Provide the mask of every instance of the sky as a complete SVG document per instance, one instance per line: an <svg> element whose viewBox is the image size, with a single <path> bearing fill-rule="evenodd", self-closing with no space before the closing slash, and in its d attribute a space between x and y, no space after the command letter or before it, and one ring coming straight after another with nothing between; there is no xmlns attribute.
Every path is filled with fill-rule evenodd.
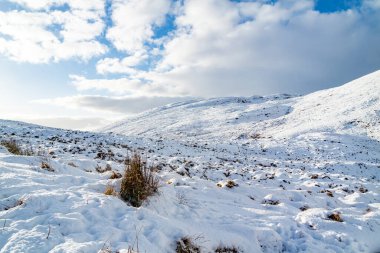
<svg viewBox="0 0 380 253"><path fill-rule="evenodd" d="M253 1L217 0L0 0L0 118L18 120L50 126L74 129L94 129L137 113L170 103L196 98L263 95L282 93L303 94L340 85L361 76L380 69L380 0L259 0Z"/></svg>

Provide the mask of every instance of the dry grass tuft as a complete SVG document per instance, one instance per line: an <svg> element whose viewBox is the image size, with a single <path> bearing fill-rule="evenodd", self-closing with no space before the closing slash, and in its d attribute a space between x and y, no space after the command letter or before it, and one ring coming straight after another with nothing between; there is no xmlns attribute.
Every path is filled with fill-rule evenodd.
<svg viewBox="0 0 380 253"><path fill-rule="evenodd" d="M103 169L98 163L95 168L95 170L99 173L104 173L108 171L111 171L112 169L112 168L108 163Z"/></svg>
<svg viewBox="0 0 380 253"><path fill-rule="evenodd" d="M114 171L112 171L112 173L109 179L118 179L122 177L123 176L119 173Z"/></svg>
<svg viewBox="0 0 380 253"><path fill-rule="evenodd" d="M54 170L51 165L47 162L46 161L42 161L41 164L41 169L48 170L46 171L54 172Z"/></svg>
<svg viewBox="0 0 380 253"><path fill-rule="evenodd" d="M229 180L226 184L225 186L229 188L232 188L238 186L238 184L231 180Z"/></svg>
<svg viewBox="0 0 380 253"><path fill-rule="evenodd" d="M263 199L262 204L269 205L278 205L280 203L279 200L275 200L267 199L265 200L264 201Z"/></svg>
<svg viewBox="0 0 380 253"><path fill-rule="evenodd" d="M69 162L68 165L75 168L78 167L78 166L73 163L74 162Z"/></svg>
<svg viewBox="0 0 380 253"><path fill-rule="evenodd" d="M339 222L343 222L343 220L340 215L339 213L331 213L333 214L329 214L327 217L328 219Z"/></svg>
<svg viewBox="0 0 380 253"><path fill-rule="evenodd" d="M222 245L218 246L215 250L215 253L238 253L240 252L239 248L238 248L234 246L223 246Z"/></svg>
<svg viewBox="0 0 380 253"><path fill-rule="evenodd" d="M120 195L122 199L130 203L132 206L137 207L141 206L144 200L156 193L157 193L159 185L159 181L153 172L154 166L147 166L142 160L140 155L134 154L126 166L125 173L122 180L121 184Z"/></svg>
<svg viewBox="0 0 380 253"><path fill-rule="evenodd" d="M113 186L109 185L108 184L104 192L105 195L114 196L116 195L116 192Z"/></svg>
<svg viewBox="0 0 380 253"><path fill-rule="evenodd" d="M34 154L33 150L23 150L19 144L14 140L3 140L5 141L1 141L1 145L5 147L9 152L15 155L20 155L31 156Z"/></svg>
<svg viewBox="0 0 380 253"><path fill-rule="evenodd" d="M177 241L176 244L176 253L199 253L201 252L200 247L196 245L190 237L183 237Z"/></svg>
<svg viewBox="0 0 380 253"><path fill-rule="evenodd" d="M24 204L25 203L25 199L20 199L18 200L11 205L9 206L4 204L0 204L2 207L3 205L3 209L1 210L0 208L0 211L5 210L5 211L8 210L15 208Z"/></svg>

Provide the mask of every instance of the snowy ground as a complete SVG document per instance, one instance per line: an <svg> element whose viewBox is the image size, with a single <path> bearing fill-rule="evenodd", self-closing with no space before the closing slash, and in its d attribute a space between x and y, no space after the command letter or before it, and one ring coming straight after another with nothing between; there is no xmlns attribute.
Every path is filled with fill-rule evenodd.
<svg viewBox="0 0 380 253"><path fill-rule="evenodd" d="M193 101L170 105L150 111L103 129L104 133L81 132L47 128L10 121L0 121L0 140L17 140L25 149L32 148L38 156L15 156L0 145L0 252L127 252L128 247L139 248L140 252L174 252L176 240L184 236L194 237L204 252L213 252L218 245L235 246L243 252L380 252L380 97L380 71L340 87L300 97L285 95L243 98L223 98ZM123 159L135 149L150 162L158 166L161 185L159 192L140 208L131 207L116 196L103 195L107 185L120 186L120 179L109 179L112 171L98 172L109 163L114 171L123 172ZM328 216L338 212L343 222L332 221ZM41 169L41 161L49 163L53 169ZM230 189L225 185L230 179L238 185Z"/></svg>

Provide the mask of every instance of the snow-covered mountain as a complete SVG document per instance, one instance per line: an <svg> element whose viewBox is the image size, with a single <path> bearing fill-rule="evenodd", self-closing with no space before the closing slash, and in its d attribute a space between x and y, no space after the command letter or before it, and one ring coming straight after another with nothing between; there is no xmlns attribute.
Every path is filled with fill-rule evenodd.
<svg viewBox="0 0 380 253"><path fill-rule="evenodd" d="M361 133L380 140L380 70L339 87L320 91L304 96L294 97L284 94L275 96L259 97L243 97L219 98L204 100L197 100L169 105L146 112L109 126L101 130L130 135L137 135L178 139L189 137L211 139L215 137L236 138L242 135L259 134L264 134L274 137L294 137L305 133L320 132Z"/></svg>
<svg viewBox="0 0 380 253"><path fill-rule="evenodd" d="M128 252L130 246L137 252L136 241L140 252L158 253L175 252L176 242L180 237L191 237L203 252L214 252L218 246L234 246L238 252L252 253L259 252L380 252L380 210L380 70L337 88L317 92L304 96L279 95L275 96L240 98L219 98L178 103L155 109L130 118L103 129L101 133L83 132L48 128L17 122L0 120L0 141L16 140L24 150L33 149L33 156L14 155L0 145L0 252ZM135 149L150 162L156 165L161 184L160 191L140 208L131 207L116 196L108 196L103 193L108 185L120 189L120 179L110 179L114 172L124 173L124 157ZM331 218L341 217L341 223ZM50 167L41 166L42 162L48 163ZM107 163L112 170L105 170Z"/></svg>

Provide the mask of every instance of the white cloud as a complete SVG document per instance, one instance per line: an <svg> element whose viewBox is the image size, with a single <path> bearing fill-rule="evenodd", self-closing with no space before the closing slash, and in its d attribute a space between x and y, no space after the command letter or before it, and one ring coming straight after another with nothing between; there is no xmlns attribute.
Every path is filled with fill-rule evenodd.
<svg viewBox="0 0 380 253"><path fill-rule="evenodd" d="M79 95L77 96L65 97L50 99L46 99L34 101L36 103L52 105L57 105L66 107L71 108L86 108L90 110L97 111L101 111L110 112L114 114L120 113L125 114L138 113L155 107L162 106L167 104L192 99L189 97L161 97L157 96L145 97L147 96L135 97L121 96L117 97L101 96L91 96Z"/></svg>
<svg viewBox="0 0 380 253"><path fill-rule="evenodd" d="M114 73L118 73L133 74L137 73L136 69L134 67L140 64L145 60L147 60L149 56L143 51L138 51L133 54L122 59L116 58L106 58L99 61L98 62L96 66L97 72L101 74Z"/></svg>
<svg viewBox="0 0 380 253"><path fill-rule="evenodd" d="M8 0L8 1L19 4L28 8L35 10L40 10L47 9L53 6L61 6L65 4L68 4L72 9L91 10L95 10L102 11L104 8L104 0L49 0Z"/></svg>
<svg viewBox="0 0 380 253"><path fill-rule="evenodd" d="M132 54L136 51L140 51L145 49L144 43L151 39L154 34L153 30L155 26L160 26L165 20L165 15L169 12L171 4L171 0L157 0L153 1L149 0L114 0L112 3L112 17L113 25L107 30L107 37L118 50Z"/></svg>
<svg viewBox="0 0 380 253"><path fill-rule="evenodd" d="M182 15L177 18L177 34L165 44L162 61L153 72L145 73L145 79L162 86L175 85L178 90L186 94L198 96L247 95L261 93L286 92L304 92L339 84L380 67L378 55L380 55L380 30L378 25L368 17L365 10L351 10L328 14L320 13L314 10L312 1L280 1L273 5L256 2L235 3L224 0L206 0L202 1L190 0L185 2Z"/></svg>
<svg viewBox="0 0 380 253"><path fill-rule="evenodd" d="M96 130L103 126L113 123L117 118L112 120L108 120L103 118L96 118L82 117L78 118L70 117L37 117L33 118L27 117L22 117L20 118L15 118L15 120L21 120L26 122L40 125L45 126L58 128L69 129L77 130L92 131Z"/></svg>
<svg viewBox="0 0 380 253"><path fill-rule="evenodd" d="M157 53L163 57L152 71L134 71L134 65L116 58L101 60L97 66L98 73L125 73L130 77L113 80L108 83L104 80L91 80L92 86L96 83L109 90L127 91L131 94L146 95L176 95L205 96L245 95L285 92L302 93L339 84L380 67L379 57L380 29L375 20L366 16L368 10L351 10L327 14L315 12L313 1L280 1L273 5L263 2L244 2L238 3L225 0L187 0L177 11L176 24L177 30L163 40L163 51ZM146 36L140 37L139 43L129 48L130 43L120 40L120 50L141 49L151 36L150 26ZM145 18L143 24L137 24L143 31L151 21L155 18ZM127 29L119 33L133 33ZM128 83L134 79L134 87Z"/></svg>
<svg viewBox="0 0 380 253"><path fill-rule="evenodd" d="M77 3L81 1L32 1L14 0L18 3L23 4L30 8L40 10L56 4L59 5L66 3L72 8L66 11L54 10L28 11L0 11L0 53L4 54L15 61L37 63L46 63L53 60L54 61L66 60L75 57L86 60L94 56L101 55L107 51L107 47L97 40L97 36L101 35L105 28L102 18L104 14L104 1L85 1L81 4Z"/></svg>
<svg viewBox="0 0 380 253"><path fill-rule="evenodd" d="M104 91L108 91L115 94L123 94L137 96L161 96L164 94L167 96L174 95L178 95L177 93L169 91L168 87L159 86L136 78L129 78L129 77L114 79L88 79L82 76L70 75L71 80L71 84L79 91L93 90Z"/></svg>
<svg viewBox="0 0 380 253"><path fill-rule="evenodd" d="M380 1L378 0L364 0L363 2L365 7L366 6L367 6L371 8L380 9Z"/></svg>
<svg viewBox="0 0 380 253"><path fill-rule="evenodd" d="M138 71L135 67L141 59L134 61L134 54L124 59L107 58L98 62L97 67L98 73L104 74L113 73L125 73L129 77L113 80L108 83L104 80L91 80L92 83L102 83L102 87L113 91L120 90L131 94L146 95L156 91L155 95L163 95L217 96L262 94L283 92L302 93L338 85L379 68L380 40L379 11L373 7L376 1L368 0L362 9L325 14L314 10L314 1L304 1L284 0L271 4L261 1L239 3L226 0L188 0L179 8L170 12L176 14L176 31L161 40L163 50L151 49L151 52L140 54L149 57L154 53L163 58L148 71ZM145 52L144 44L152 39L152 25L156 19L160 20L169 9L161 6L161 11L153 12L148 8L141 12L140 8L146 1L141 1L137 8L135 1L117 1L113 18L117 24L108 31L108 37L119 50ZM131 80L140 80L132 87L127 83ZM134 14L122 16L129 12L133 9L137 18ZM132 36L121 36L128 33ZM110 36L114 32L114 37Z"/></svg>

